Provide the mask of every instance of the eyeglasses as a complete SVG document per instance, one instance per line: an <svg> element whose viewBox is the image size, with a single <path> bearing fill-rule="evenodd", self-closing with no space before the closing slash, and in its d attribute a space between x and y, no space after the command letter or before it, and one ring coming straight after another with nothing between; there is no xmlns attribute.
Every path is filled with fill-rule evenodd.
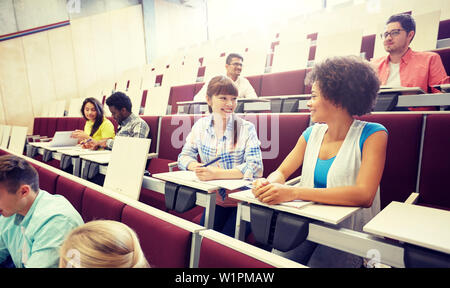
<svg viewBox="0 0 450 288"><path fill-rule="evenodd" d="M242 63L240 63L234 62L236 63L232 63L228 64L231 65L235 67L242 67Z"/></svg>
<svg viewBox="0 0 450 288"><path fill-rule="evenodd" d="M394 29L389 32L385 32L381 34L380 35L381 39L386 39L389 35L393 38L399 35L401 31L407 31L403 29Z"/></svg>

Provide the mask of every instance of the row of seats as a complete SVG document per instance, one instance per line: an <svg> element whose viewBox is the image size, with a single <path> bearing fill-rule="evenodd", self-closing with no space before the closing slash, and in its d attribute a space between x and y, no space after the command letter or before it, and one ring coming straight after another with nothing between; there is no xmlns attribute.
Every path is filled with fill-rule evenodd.
<svg viewBox="0 0 450 288"><path fill-rule="evenodd" d="M214 231L210 231L199 225L192 223L107 190L99 186L81 179L38 161L25 157L38 172L39 176L40 188L50 193L65 196L80 214L85 222L101 219L119 221L131 227L137 234L144 253L151 266L155 268L185 268L189 267L210 268L218 267L243 268L301 267L301 265L248 244L224 235L219 236L225 241L214 241L218 238ZM0 156L10 154L7 150L0 150ZM228 257L217 257L218 250ZM248 255L245 251L253 250L253 255Z"/></svg>
<svg viewBox="0 0 450 288"><path fill-rule="evenodd" d="M447 132L450 127L450 113L444 112L415 113L411 112L392 112L388 113L375 113L359 117L362 120L379 123L385 126L389 133L386 164L381 182L381 203L383 208L392 201L404 202L412 192L420 192L421 203L446 209L450 209L450 197L448 197L448 185L445 181L445 177L450 171L447 164L450 159L450 154L445 152L450 142L450 136ZM260 140L263 156L264 172L262 176L266 177L277 168L295 145L302 132L309 126L310 118L309 114L299 113L286 113L280 114L270 113L243 114L241 116L254 124ZM159 157L151 159L146 169L152 174L169 171L168 164L177 160L178 155L192 126L200 116L188 115L170 115L161 117L147 116L142 117L152 128L152 151L157 153ZM165 210L164 196L159 193L142 188L140 201L155 207ZM68 118L35 118L35 129L44 122L51 127L63 127L56 124L49 124L62 121L66 122ZM203 208L198 207L179 216L197 223ZM54 163L52 159L48 164L59 168L59 163ZM301 168L292 175L292 177L300 176ZM74 123L81 120L73 118ZM34 132L39 135L38 130Z"/></svg>

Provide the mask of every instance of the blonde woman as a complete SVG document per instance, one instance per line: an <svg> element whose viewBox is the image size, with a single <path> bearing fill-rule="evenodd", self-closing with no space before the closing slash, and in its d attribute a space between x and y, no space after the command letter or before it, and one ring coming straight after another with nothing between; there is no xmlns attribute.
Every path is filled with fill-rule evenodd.
<svg viewBox="0 0 450 288"><path fill-rule="evenodd" d="M143 253L136 233L126 225L120 222L108 220L95 220L87 223L75 229L68 235L60 249L60 259L59 268L148 268L150 267Z"/></svg>

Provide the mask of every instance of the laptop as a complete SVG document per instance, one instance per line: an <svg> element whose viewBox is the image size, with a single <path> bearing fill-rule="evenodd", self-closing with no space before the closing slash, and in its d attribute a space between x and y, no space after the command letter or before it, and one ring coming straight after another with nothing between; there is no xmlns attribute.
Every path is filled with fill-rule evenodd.
<svg viewBox="0 0 450 288"><path fill-rule="evenodd" d="M56 131L53 138L46 146L51 147L61 147L72 146L76 146L78 142L78 138L72 138L71 135L73 131Z"/></svg>

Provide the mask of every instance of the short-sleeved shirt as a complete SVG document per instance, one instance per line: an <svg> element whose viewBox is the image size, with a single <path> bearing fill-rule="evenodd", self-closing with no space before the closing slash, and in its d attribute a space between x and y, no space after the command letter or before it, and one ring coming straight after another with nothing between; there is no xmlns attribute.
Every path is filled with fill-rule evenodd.
<svg viewBox="0 0 450 288"><path fill-rule="evenodd" d="M33 268L37 267L42 268L57 268L59 263L59 248L62 244L67 234L73 229L83 224L83 220L77 211L66 198L60 195L52 195L45 191L40 190L31 207L25 216L18 214L7 217L0 216L0 263L4 262L10 255L16 268Z"/></svg>
<svg viewBox="0 0 450 288"><path fill-rule="evenodd" d="M328 172L332 164L336 157L336 156L329 159L323 160L319 158L317 160L315 169L314 174L314 188L327 188L327 178ZM376 123L367 122L362 131L359 143L360 149L362 153L363 149L364 143L366 139L374 133L380 131L388 131L382 124ZM309 126L302 134L304 137L306 142L308 142L313 126Z"/></svg>
<svg viewBox="0 0 450 288"><path fill-rule="evenodd" d="M114 126L110 120L106 118L104 118L102 123L97 130L92 136L93 139L98 141L104 139L109 138L113 139L115 136ZM84 127L84 132L88 135L90 135L94 124L94 121L86 121L86 123Z"/></svg>

